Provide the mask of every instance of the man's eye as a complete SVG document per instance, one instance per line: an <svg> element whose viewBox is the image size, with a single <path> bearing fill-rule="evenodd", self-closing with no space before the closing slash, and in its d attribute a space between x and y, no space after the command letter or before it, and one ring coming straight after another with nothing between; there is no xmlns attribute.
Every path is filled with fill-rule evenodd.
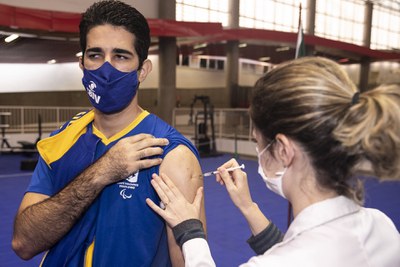
<svg viewBox="0 0 400 267"><path fill-rule="evenodd" d="M128 58L124 55L116 55L116 58L120 60L124 60Z"/></svg>
<svg viewBox="0 0 400 267"><path fill-rule="evenodd" d="M92 59L100 57L100 55L98 54L89 54L87 55L89 59L90 57Z"/></svg>

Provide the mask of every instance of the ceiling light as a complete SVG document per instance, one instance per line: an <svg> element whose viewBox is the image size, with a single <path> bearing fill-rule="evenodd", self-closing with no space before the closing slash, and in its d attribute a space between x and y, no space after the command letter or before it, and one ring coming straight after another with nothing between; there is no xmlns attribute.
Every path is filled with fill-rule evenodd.
<svg viewBox="0 0 400 267"><path fill-rule="evenodd" d="M82 51L79 52L74 55L77 57L82 57L83 55Z"/></svg>
<svg viewBox="0 0 400 267"><path fill-rule="evenodd" d="M50 59L52 60L47 61L47 64L55 64L57 61L54 59Z"/></svg>
<svg viewBox="0 0 400 267"><path fill-rule="evenodd" d="M19 38L19 35L15 34L11 34L11 35L5 38L5 42L9 43L10 42L14 41L15 39Z"/></svg>
<svg viewBox="0 0 400 267"><path fill-rule="evenodd" d="M150 46L148 50L149 52L156 51L160 48L159 47L158 45L152 45L154 46Z"/></svg>
<svg viewBox="0 0 400 267"><path fill-rule="evenodd" d="M241 48L247 47L247 43L241 43L241 45L240 43L238 47Z"/></svg>
<svg viewBox="0 0 400 267"><path fill-rule="evenodd" d="M272 58L268 57L261 57L260 56L259 61L268 61Z"/></svg>
<svg viewBox="0 0 400 267"><path fill-rule="evenodd" d="M19 36L20 37L33 38L37 38L37 35L24 33L16 33L4 31L0 31L0 35L12 35L14 34Z"/></svg>
<svg viewBox="0 0 400 267"><path fill-rule="evenodd" d="M198 49L202 48L207 47L207 43L204 43L200 44L196 45L195 44L194 49Z"/></svg>
<svg viewBox="0 0 400 267"><path fill-rule="evenodd" d="M203 51L196 51L191 54L194 55L194 56L203 54Z"/></svg>
<svg viewBox="0 0 400 267"><path fill-rule="evenodd" d="M276 48L276 52L279 52L288 51L290 48L287 46L283 47Z"/></svg>

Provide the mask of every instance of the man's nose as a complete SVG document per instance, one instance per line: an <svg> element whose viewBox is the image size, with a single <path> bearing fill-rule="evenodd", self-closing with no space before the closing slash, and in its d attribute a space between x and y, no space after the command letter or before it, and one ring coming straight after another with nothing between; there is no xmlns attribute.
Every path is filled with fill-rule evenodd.
<svg viewBox="0 0 400 267"><path fill-rule="evenodd" d="M113 65L112 58L112 54L105 53L104 58L104 63L107 62L111 64L112 65Z"/></svg>

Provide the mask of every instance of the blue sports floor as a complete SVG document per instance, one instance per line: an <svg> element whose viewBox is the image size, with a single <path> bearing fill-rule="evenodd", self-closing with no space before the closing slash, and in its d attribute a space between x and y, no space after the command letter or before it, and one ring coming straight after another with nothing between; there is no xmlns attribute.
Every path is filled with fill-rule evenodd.
<svg viewBox="0 0 400 267"><path fill-rule="evenodd" d="M218 267L238 266L254 254L247 245L246 241L250 234L246 222L231 202L225 188L216 183L214 177L206 177L204 184L205 202L207 221L208 238L214 258ZM27 262L19 259L11 249L11 240L13 221L16 212L30 178L31 171L20 171L20 161L25 158L21 155L0 154L0 267L13 267L38 266L42 257L38 256ZM253 198L272 221L274 221L282 231L286 231L287 227L288 205L286 201L270 192L257 174L257 161L239 158L238 161L245 164ZM377 208L384 212L395 222L397 229L400 229L400 182L390 182L380 183L371 179L367 179L365 184L366 188L366 206ZM204 172L213 170L232 157L230 155L221 155L220 157L201 158L201 164Z"/></svg>

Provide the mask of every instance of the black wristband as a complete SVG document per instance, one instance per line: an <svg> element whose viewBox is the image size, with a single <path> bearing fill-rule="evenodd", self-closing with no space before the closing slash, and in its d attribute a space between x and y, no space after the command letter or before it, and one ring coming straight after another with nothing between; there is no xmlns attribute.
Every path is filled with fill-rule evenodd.
<svg viewBox="0 0 400 267"><path fill-rule="evenodd" d="M195 219L190 219L185 221L184 221L172 228L173 233L175 238L178 245L182 248L182 245L187 241L191 239L198 238L206 238L205 235L201 220Z"/></svg>
<svg viewBox="0 0 400 267"><path fill-rule="evenodd" d="M269 249L276 244L282 241L283 237L283 236L282 232L278 229L276 225L271 222L270 223L262 232L261 232L255 236L251 236L247 241L247 242L256 254L259 255L263 254Z"/></svg>

